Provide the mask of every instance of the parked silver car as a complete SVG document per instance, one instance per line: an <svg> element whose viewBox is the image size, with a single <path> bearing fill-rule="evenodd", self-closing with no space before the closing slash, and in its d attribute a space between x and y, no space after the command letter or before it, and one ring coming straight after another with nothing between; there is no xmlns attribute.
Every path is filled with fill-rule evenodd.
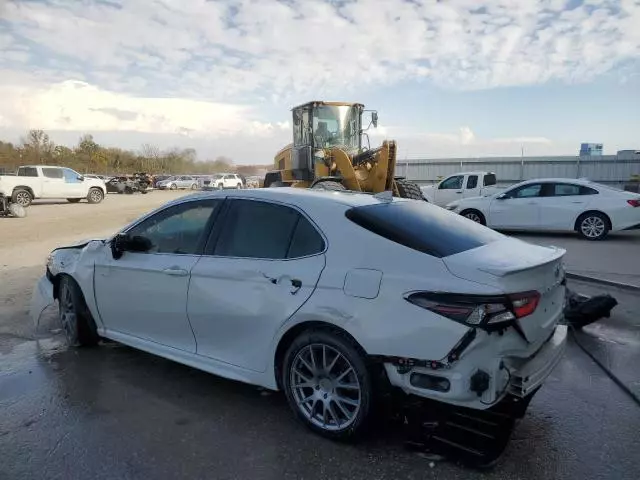
<svg viewBox="0 0 640 480"><path fill-rule="evenodd" d="M196 190L198 187L198 180L191 176L174 176L162 181L157 184L157 188L162 190L167 189L173 190L180 189L189 189Z"/></svg>

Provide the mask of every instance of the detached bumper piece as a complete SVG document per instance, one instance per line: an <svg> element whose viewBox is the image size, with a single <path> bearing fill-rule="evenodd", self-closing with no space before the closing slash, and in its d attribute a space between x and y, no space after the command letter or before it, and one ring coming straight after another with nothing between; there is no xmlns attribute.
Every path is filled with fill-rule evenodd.
<svg viewBox="0 0 640 480"><path fill-rule="evenodd" d="M575 328L579 329L592 323L602 318L609 318L611 311L618 303L616 299L608 294L603 294L591 297L568 290L567 295L567 302L564 311L565 322Z"/></svg>
<svg viewBox="0 0 640 480"><path fill-rule="evenodd" d="M516 425L517 420L523 417L536 390L524 398L508 395L500 402L487 410L479 410L453 406L425 399L414 397L410 400L406 400L402 408L403 422L407 438L404 445L411 449L440 455L474 468L488 468L495 464L506 448Z"/></svg>

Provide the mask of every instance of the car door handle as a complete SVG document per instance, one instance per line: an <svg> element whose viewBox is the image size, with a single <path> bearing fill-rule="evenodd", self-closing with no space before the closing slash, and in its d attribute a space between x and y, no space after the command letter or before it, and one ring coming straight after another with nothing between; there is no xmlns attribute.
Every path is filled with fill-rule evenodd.
<svg viewBox="0 0 640 480"><path fill-rule="evenodd" d="M464 192L461 190L454 192L457 194L461 194Z"/></svg>
<svg viewBox="0 0 640 480"><path fill-rule="evenodd" d="M574 201L570 203L574 204L582 204L585 202L577 201Z"/></svg>
<svg viewBox="0 0 640 480"><path fill-rule="evenodd" d="M173 276L185 276L189 273L188 272L187 270L175 267L170 267L172 268L167 268L163 270L163 273Z"/></svg>
<svg viewBox="0 0 640 480"><path fill-rule="evenodd" d="M292 279L290 280L292 287L291 294L294 295L301 289L302 285L302 281L298 279Z"/></svg>

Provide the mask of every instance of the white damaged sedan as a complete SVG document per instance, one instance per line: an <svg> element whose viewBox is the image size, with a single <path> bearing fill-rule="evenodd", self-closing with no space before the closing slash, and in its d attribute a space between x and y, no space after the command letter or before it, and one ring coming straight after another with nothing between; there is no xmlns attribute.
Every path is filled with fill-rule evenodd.
<svg viewBox="0 0 640 480"><path fill-rule="evenodd" d="M55 249L48 258L46 271L34 291L30 312L36 324L43 310L57 300L60 320L71 345L95 345L104 337L217 375L284 392L295 415L318 433L334 438L348 438L360 432L372 415L378 376L398 392L483 411L509 398L530 399L559 362L566 342L566 328L560 324L565 296L564 250L532 245L506 236L426 202L349 192L327 192L290 188L200 192L169 203L130 224L111 238Z"/></svg>

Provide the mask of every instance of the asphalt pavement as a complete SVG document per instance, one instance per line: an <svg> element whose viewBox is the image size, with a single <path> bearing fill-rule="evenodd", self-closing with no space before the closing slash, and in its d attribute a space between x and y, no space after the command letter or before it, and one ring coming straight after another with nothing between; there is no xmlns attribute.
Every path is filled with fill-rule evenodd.
<svg viewBox="0 0 640 480"><path fill-rule="evenodd" d="M291 415L282 394L266 392L251 386L226 380L110 342L94 349L68 349L63 345L51 312L34 340L11 338L0 343L0 479L138 479L142 478L245 479L329 479L464 478L480 474L448 461L438 461L403 448L401 432L375 432L360 444L348 445L326 441L301 426ZM515 431L507 450L495 468L480 475L487 479L609 478L635 479L640 468L640 408L571 340L564 358L532 402L528 412ZM627 292L615 293L621 301L612 318L586 328L582 334L600 338L597 342L625 341L619 352L638 352L637 321L634 315L640 305L640 298ZM637 357L616 358L617 346L606 354L620 376L638 369ZM572 287L591 294L593 286L576 284ZM635 339L623 339L630 331ZM631 373L625 381L634 382Z"/></svg>
<svg viewBox="0 0 640 480"><path fill-rule="evenodd" d="M511 235L531 243L542 245L552 245L566 249L567 253L565 259L567 270L573 273L634 285L640 287L640 230L630 230L632 231L613 232L602 241L587 241L572 233L555 235L530 233L525 234L513 233Z"/></svg>

